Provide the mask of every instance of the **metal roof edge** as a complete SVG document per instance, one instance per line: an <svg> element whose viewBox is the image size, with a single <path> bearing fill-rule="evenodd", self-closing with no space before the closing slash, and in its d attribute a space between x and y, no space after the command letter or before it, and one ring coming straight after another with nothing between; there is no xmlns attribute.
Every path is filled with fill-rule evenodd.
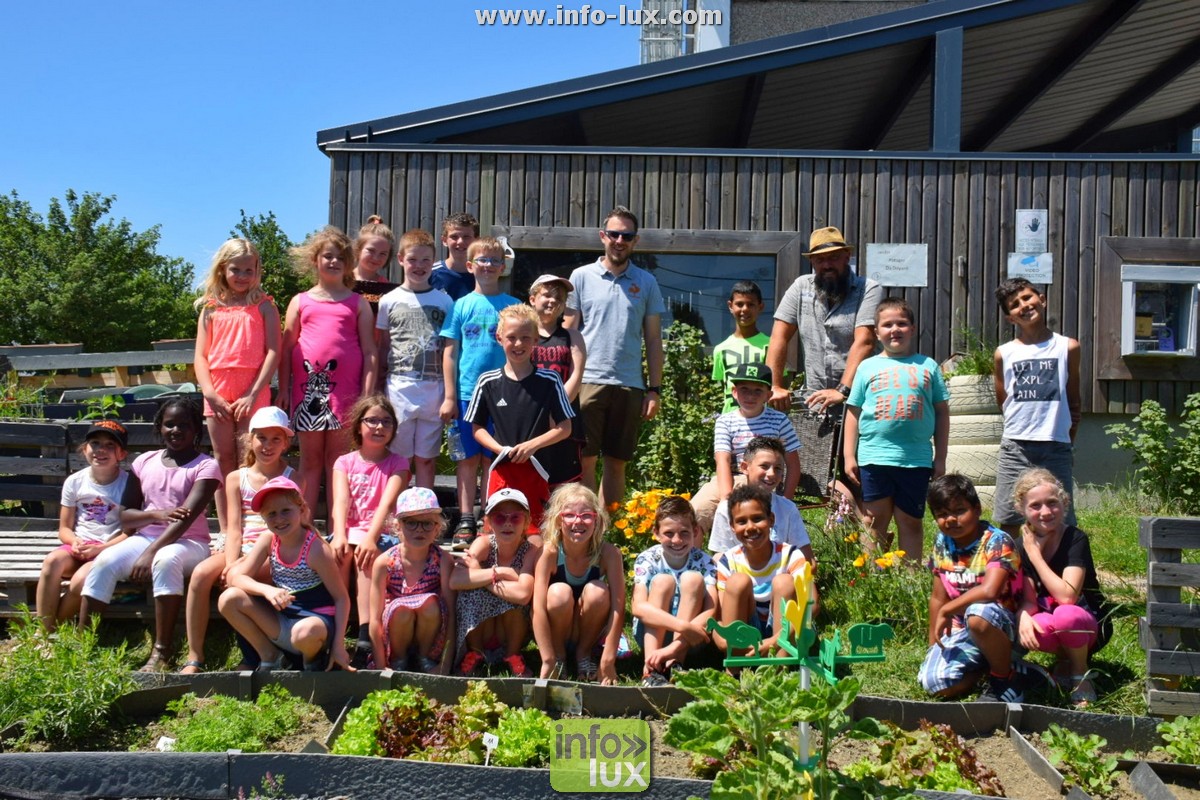
<svg viewBox="0 0 1200 800"><path fill-rule="evenodd" d="M537 155L583 155L731 157L768 158L850 158L866 160L998 161L1103 161L1200 162L1200 153L1115 153L1039 152L1033 153L898 151L806 150L709 148L574 147L566 146L441 144L437 143L392 143L338 142L325 146L325 154L379 152L482 153Z"/></svg>
<svg viewBox="0 0 1200 800"><path fill-rule="evenodd" d="M573 106L595 105L579 101L582 96L604 89L641 85L642 91L625 90L627 95L661 91L660 82L693 85L771 68L769 62L794 60L799 63L929 35L932 29L951 27L976 27L1022 16L1032 16L1093 0L940 0L919 6L652 63L637 65L465 101L317 131L318 149L359 138L391 134L404 129L428 128L457 120L574 99ZM467 130L494 126L495 122L481 120L479 124L459 126ZM859 47L846 47L846 40L860 38ZM569 109L543 109L539 116Z"/></svg>

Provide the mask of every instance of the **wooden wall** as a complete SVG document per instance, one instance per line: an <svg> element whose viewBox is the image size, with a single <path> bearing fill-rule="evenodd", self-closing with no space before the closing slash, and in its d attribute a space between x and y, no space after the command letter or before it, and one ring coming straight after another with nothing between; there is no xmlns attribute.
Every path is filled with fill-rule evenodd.
<svg viewBox="0 0 1200 800"><path fill-rule="evenodd" d="M1056 272L1048 293L1054 329L1079 338L1085 350L1082 370L1084 411L1134 414L1142 398L1165 400L1173 409L1200 383L1098 380L1093 343L1097 325L1117 325L1116 309L1097 309L1096 260L1099 237L1196 237L1200 222L1196 185L1198 160L1186 155L1128 160L1056 160L1051 158L805 157L766 154L586 153L457 148L416 150L393 145L336 145L326 149L331 159L330 223L354 232L369 214L378 213L398 232L420 226L436 233L446 214L464 210L477 216L486 232L491 225L597 228L605 211L620 203L639 214L643 228L719 231L807 232L825 225L840 226L850 242L928 243L930 256L929 287L902 291L918 311L920 350L940 360L951 354L964 324L993 339L1010 337L992 296L1014 242L1014 216L1018 208L1049 208L1049 241ZM793 275L809 268L800 263L780 265L782 274Z"/></svg>

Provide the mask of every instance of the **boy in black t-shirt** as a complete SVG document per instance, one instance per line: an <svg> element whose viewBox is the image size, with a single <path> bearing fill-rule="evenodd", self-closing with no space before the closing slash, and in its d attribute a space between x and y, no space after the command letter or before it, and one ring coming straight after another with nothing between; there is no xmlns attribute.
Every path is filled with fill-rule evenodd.
<svg viewBox="0 0 1200 800"><path fill-rule="evenodd" d="M501 369L484 372L479 379L464 418L472 424L476 441L485 448L497 454L488 476L487 497L507 485L522 491L530 502L530 532L535 534L549 493L549 487L577 478L580 473L580 463L567 452L546 449L551 445L569 437L574 414L561 381L555 372L536 368L530 360L537 337L537 315L530 306L514 305L500 310L496 336L505 354L506 363ZM495 434L487 430L490 421Z"/></svg>

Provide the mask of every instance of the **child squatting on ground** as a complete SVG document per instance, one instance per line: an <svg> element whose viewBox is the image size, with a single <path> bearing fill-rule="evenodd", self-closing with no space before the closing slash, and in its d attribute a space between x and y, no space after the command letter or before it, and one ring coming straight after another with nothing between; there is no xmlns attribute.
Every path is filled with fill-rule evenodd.
<svg viewBox="0 0 1200 800"><path fill-rule="evenodd" d="M930 482L927 501L939 529L932 555L933 582L929 606L929 649L917 677L924 690L946 699L970 692L984 675L988 678L979 700L998 702L1021 702L1024 697L1013 663L1013 646L1017 632L1016 613L1024 591L1020 557L1011 536L981 519L981 504L972 482L960 474L946 474Z"/></svg>
<svg viewBox="0 0 1200 800"><path fill-rule="evenodd" d="M250 643L261 659L256 671L267 672L281 668L284 652L300 655L304 671L330 670L335 666L351 670L343 634L348 622L350 602L331 548L312 526L311 514L296 483L283 476L268 480L252 499L251 510L262 515L268 528L255 543L249 554L230 569L229 588L221 594L217 606L228 623ZM265 565L269 570L269 582L258 579Z"/></svg>
<svg viewBox="0 0 1200 800"><path fill-rule="evenodd" d="M677 496L668 496L661 501L656 511L653 530L658 543L637 556L634 565L632 612L634 636L646 657L642 685L648 687L667 685L674 671L683 666L690 652L709 643L710 638L705 629L707 621L714 616L717 607L716 566L709 555L695 546L699 533L694 511L687 499Z"/></svg>

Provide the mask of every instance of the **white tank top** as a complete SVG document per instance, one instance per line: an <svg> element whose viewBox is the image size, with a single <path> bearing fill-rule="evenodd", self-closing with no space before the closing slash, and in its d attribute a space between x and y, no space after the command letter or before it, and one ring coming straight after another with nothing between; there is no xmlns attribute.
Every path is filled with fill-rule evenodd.
<svg viewBox="0 0 1200 800"><path fill-rule="evenodd" d="M1004 438L1019 440L1069 442L1071 422L1067 392L1068 370L1068 338L1054 332L1048 340L1035 344L1024 344L1015 339L1000 346L1003 366L1003 379L1007 397L1003 405L1004 427Z"/></svg>

